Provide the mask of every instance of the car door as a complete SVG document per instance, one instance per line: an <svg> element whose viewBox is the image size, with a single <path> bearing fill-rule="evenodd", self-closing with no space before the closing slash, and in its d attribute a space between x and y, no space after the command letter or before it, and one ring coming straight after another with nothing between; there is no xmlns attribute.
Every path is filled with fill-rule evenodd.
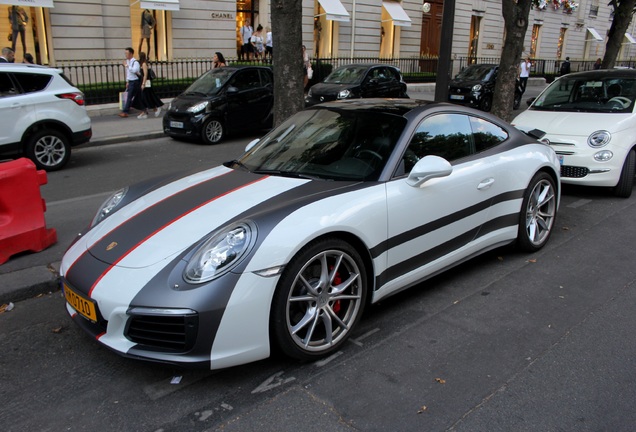
<svg viewBox="0 0 636 432"><path fill-rule="evenodd" d="M478 249L472 243L479 235L480 229L488 217L494 192L491 187L495 180L491 171L492 164L486 159L475 157L475 143L469 117L459 113L438 113L423 119L413 135L401 161L401 176L387 183L387 202L389 226L389 235L387 245L387 267L380 282L387 294L405 284L413 283L428 275L440 270L454 262L470 256ZM452 164L452 172L446 176L431 179L416 187L409 184L405 176L418 161L429 155L442 157Z"/></svg>
<svg viewBox="0 0 636 432"><path fill-rule="evenodd" d="M268 108L268 104L271 100L271 85L268 87L262 86L261 79L258 69L245 69L237 72L231 79L226 93L227 99L227 117L228 123L232 129L236 130L241 129L253 129L259 127L262 123L263 119L269 114Z"/></svg>
<svg viewBox="0 0 636 432"><path fill-rule="evenodd" d="M366 76L361 85L361 97L365 98L378 97L387 97L387 84L385 76L385 72L386 68L382 66L377 66L369 69Z"/></svg>
<svg viewBox="0 0 636 432"><path fill-rule="evenodd" d="M0 117L4 126L0 130L0 144L7 144L20 142L23 130L21 130L21 119L31 117L27 114L31 109L29 104L24 103L24 100L17 82L10 73L2 71L0 74ZM0 152L7 150L0 147Z"/></svg>

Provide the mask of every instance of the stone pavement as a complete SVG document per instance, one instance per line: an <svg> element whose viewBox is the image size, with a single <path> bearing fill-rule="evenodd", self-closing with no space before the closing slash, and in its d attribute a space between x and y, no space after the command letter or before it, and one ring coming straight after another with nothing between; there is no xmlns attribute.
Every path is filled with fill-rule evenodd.
<svg viewBox="0 0 636 432"><path fill-rule="evenodd" d="M119 113L118 104L104 104L106 105L88 106L87 110L92 120L93 136L90 142L83 146L95 146L163 137L162 123L163 111L159 117L154 117L152 111L147 119L137 119L138 111L133 111L129 118L120 118L117 114ZM21 301L37 295L52 292L58 289L57 269L59 268L59 263L51 263L47 266L34 267L11 272L5 271L0 264L0 305L12 302ZM434 100L435 83L424 83L422 84L408 84L408 93L411 98L416 99ZM533 87L538 86L545 87L545 80L541 78L530 78L528 86ZM170 99L164 99L164 111L168 106Z"/></svg>

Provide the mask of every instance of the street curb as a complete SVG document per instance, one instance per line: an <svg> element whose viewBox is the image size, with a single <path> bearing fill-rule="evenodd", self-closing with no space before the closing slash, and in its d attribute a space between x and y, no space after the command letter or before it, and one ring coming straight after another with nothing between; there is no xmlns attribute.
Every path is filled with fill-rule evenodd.
<svg viewBox="0 0 636 432"><path fill-rule="evenodd" d="M57 264L50 264L47 266L39 266L2 274L2 286L0 286L0 304L5 304L11 302L16 302L26 300L42 294L47 294L58 291L60 287L59 280L59 274L57 270L59 263Z"/></svg>
<svg viewBox="0 0 636 432"><path fill-rule="evenodd" d="M81 146L83 148L113 144L125 142L130 142L153 139L157 138L166 137L162 130L159 132L147 132L136 134L131 134L109 137L93 140Z"/></svg>

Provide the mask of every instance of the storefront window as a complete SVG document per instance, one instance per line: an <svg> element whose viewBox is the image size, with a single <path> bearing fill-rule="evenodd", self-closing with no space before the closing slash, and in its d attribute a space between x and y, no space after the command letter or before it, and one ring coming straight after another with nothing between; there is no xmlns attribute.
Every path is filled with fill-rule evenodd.
<svg viewBox="0 0 636 432"><path fill-rule="evenodd" d="M538 54L537 50L538 46L539 39L541 27L543 27L539 24L534 24L533 26L532 33L530 51L530 57L533 58L537 56Z"/></svg>
<svg viewBox="0 0 636 432"><path fill-rule="evenodd" d="M159 10L143 9L137 4L131 8L132 47L136 50L134 55L138 58L140 52L144 52L150 61L163 61L168 60L171 56L171 46L167 36L170 26L171 12L166 10Z"/></svg>
<svg viewBox="0 0 636 432"><path fill-rule="evenodd" d="M250 26L253 32L255 28L255 20L258 13L258 0L237 0L236 29L236 36L237 58L242 59L247 59L247 55L243 51L243 38L241 30L244 26Z"/></svg>
<svg viewBox="0 0 636 432"><path fill-rule="evenodd" d="M563 27L560 31L560 34L557 46L557 54L556 52L557 59L561 59L562 58L562 54L565 38L565 36L567 28Z"/></svg>
<svg viewBox="0 0 636 432"><path fill-rule="evenodd" d="M477 61L479 43L480 25L482 17L478 16L472 16L471 23L470 33L469 50L468 55L469 59L469 63L476 63Z"/></svg>
<svg viewBox="0 0 636 432"><path fill-rule="evenodd" d="M48 65L50 62L48 46L47 30L48 26L47 22L48 14L45 7L30 7L16 6L8 5L10 6L0 8L0 33L6 42L1 45L13 48L15 52L15 62L19 63L24 61L27 53L32 57L34 63Z"/></svg>

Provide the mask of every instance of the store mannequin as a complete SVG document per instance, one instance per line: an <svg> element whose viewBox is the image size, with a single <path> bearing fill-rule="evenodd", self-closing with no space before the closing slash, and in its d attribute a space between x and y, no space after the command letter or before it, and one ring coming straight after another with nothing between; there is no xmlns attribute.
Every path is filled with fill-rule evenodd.
<svg viewBox="0 0 636 432"><path fill-rule="evenodd" d="M8 17L11 24L12 36L12 48L15 53L15 46L16 48L17 39L18 33L21 39L23 50L23 55L26 54L25 34L26 26L28 22L28 16L24 9L18 6L10 6L8 9Z"/></svg>
<svg viewBox="0 0 636 432"><path fill-rule="evenodd" d="M146 40L147 46L147 51L146 49L148 60L150 57L150 43L151 33L154 28L156 24L155 19L150 11L147 9L142 12L141 19L141 37L138 52L141 52L144 39Z"/></svg>

